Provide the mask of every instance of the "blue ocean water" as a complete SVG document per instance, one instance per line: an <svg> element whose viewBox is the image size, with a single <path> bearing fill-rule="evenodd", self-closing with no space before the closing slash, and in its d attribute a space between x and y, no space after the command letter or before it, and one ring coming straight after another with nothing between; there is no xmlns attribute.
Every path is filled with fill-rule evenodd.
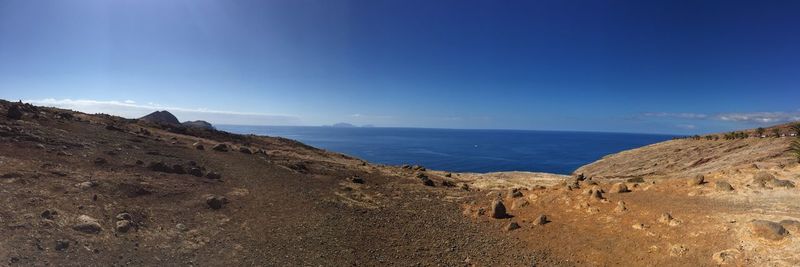
<svg viewBox="0 0 800 267"><path fill-rule="evenodd" d="M671 135L583 132L505 130L424 129L420 128L365 128L361 127L347 128L323 127L265 126L217 125L218 129L234 133L278 136L297 140L312 146L361 158L371 162L395 165L406 164L419 164L431 169L461 172L530 171L569 174L579 167L597 160L606 155L654 143L671 139Z"/></svg>

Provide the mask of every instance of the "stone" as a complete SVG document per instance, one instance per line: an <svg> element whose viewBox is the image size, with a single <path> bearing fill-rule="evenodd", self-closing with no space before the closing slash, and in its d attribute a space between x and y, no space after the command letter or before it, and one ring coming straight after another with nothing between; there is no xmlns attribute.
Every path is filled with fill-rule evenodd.
<svg viewBox="0 0 800 267"><path fill-rule="evenodd" d="M519 198L523 196L523 194L520 189L516 188L513 188L509 194L511 198Z"/></svg>
<svg viewBox="0 0 800 267"><path fill-rule="evenodd" d="M741 254L738 250L734 249L729 249L721 251L720 251L712 255L712 259L716 265L735 265L738 257Z"/></svg>
<svg viewBox="0 0 800 267"><path fill-rule="evenodd" d="M171 171L172 173L179 174L186 174L186 171L182 165L176 164L172 166Z"/></svg>
<svg viewBox="0 0 800 267"><path fill-rule="evenodd" d="M768 240L775 241L779 241L788 235L788 231L780 224L775 222L763 220L755 220L750 223L750 230L752 234L756 237Z"/></svg>
<svg viewBox="0 0 800 267"><path fill-rule="evenodd" d="M242 147L239 148L239 152L246 154L253 154L253 152L247 147L242 146Z"/></svg>
<svg viewBox="0 0 800 267"><path fill-rule="evenodd" d="M516 222L510 222L506 227L506 231L512 231L520 228L520 225Z"/></svg>
<svg viewBox="0 0 800 267"><path fill-rule="evenodd" d="M687 185L690 186L696 186L705 183L705 180L703 175L701 174L699 174L691 178L687 181Z"/></svg>
<svg viewBox="0 0 800 267"><path fill-rule="evenodd" d="M360 177L356 177L358 176L350 178L350 180L352 183L363 184L365 183L364 179Z"/></svg>
<svg viewBox="0 0 800 267"><path fill-rule="evenodd" d="M543 214L539 216L533 221L534 226L535 225L542 225L546 224L550 222L547 217L547 216Z"/></svg>
<svg viewBox="0 0 800 267"><path fill-rule="evenodd" d="M152 171L169 173L172 172L172 168L171 168L163 162L150 162L147 167L148 169Z"/></svg>
<svg viewBox="0 0 800 267"><path fill-rule="evenodd" d="M73 225L73 229L80 232L91 234L97 234L102 231L102 227L97 220L89 216L85 215L80 215L77 219L77 223Z"/></svg>
<svg viewBox="0 0 800 267"><path fill-rule="evenodd" d="M23 115L23 113L19 106L20 105L14 104L10 106L7 111L6 117L13 120L18 120L22 119Z"/></svg>
<svg viewBox="0 0 800 267"><path fill-rule="evenodd" d="M776 179L772 181L771 186L776 187L790 188L794 188L795 186L796 185L792 182L788 180L786 180Z"/></svg>
<svg viewBox="0 0 800 267"><path fill-rule="evenodd" d="M757 173L756 173L753 178L753 179L752 183L760 187L764 187L768 184L772 183L776 178L772 175L765 171L761 171Z"/></svg>
<svg viewBox="0 0 800 267"><path fill-rule="evenodd" d="M637 223L633 225L632 224L632 228L638 230L643 230L648 228L648 226L642 223Z"/></svg>
<svg viewBox="0 0 800 267"><path fill-rule="evenodd" d="M80 189L86 189L90 188L95 187L98 185L97 182L93 181L87 181L83 182L75 184L75 188L76 187Z"/></svg>
<svg viewBox="0 0 800 267"><path fill-rule="evenodd" d="M119 213L115 218L118 220L127 220L131 221L132 220L132 216L128 213Z"/></svg>
<svg viewBox="0 0 800 267"><path fill-rule="evenodd" d="M55 241L54 249L57 251L63 251L68 249L70 245L70 240L60 239Z"/></svg>
<svg viewBox="0 0 800 267"><path fill-rule="evenodd" d="M219 173L215 172L211 171L213 172L209 172L206 174L206 178L214 180L218 180L221 179L221 175Z"/></svg>
<svg viewBox="0 0 800 267"><path fill-rule="evenodd" d="M630 192L630 191L626 185L626 184L621 182L613 185L612 186L610 190L610 193L621 193Z"/></svg>
<svg viewBox="0 0 800 267"><path fill-rule="evenodd" d="M623 212L627 211L627 208L624 201L618 201L617 205L615 209L615 212L619 213L623 213Z"/></svg>
<svg viewBox="0 0 800 267"><path fill-rule="evenodd" d="M589 195L590 193L590 198L596 200L603 200L604 198L601 192L601 190L597 190L593 189L594 190L590 190Z"/></svg>
<svg viewBox="0 0 800 267"><path fill-rule="evenodd" d="M221 143L212 147L212 150L222 152L226 152L230 149L229 148L226 144Z"/></svg>
<svg viewBox="0 0 800 267"><path fill-rule="evenodd" d="M208 195L205 200L207 205L212 209L216 209L214 210L221 209L225 204L229 203L227 198L223 196L213 195Z"/></svg>
<svg viewBox="0 0 800 267"><path fill-rule="evenodd" d="M626 182L631 183L644 183L645 181L643 177L634 177L626 180Z"/></svg>
<svg viewBox="0 0 800 267"><path fill-rule="evenodd" d="M51 220L55 219L55 218L58 214L59 213L55 210L51 209L47 209L40 214L41 218Z"/></svg>
<svg viewBox="0 0 800 267"><path fill-rule="evenodd" d="M102 158L98 158L94 159L94 164L97 165L104 165L109 162L106 159Z"/></svg>
<svg viewBox="0 0 800 267"><path fill-rule="evenodd" d="M451 180L447 179L443 179L441 182L441 185L447 187L454 187L457 185Z"/></svg>
<svg viewBox="0 0 800 267"><path fill-rule="evenodd" d="M121 233L125 233L129 231L133 225L133 223L129 220L120 220L116 222L116 228L115 226L116 231Z"/></svg>
<svg viewBox="0 0 800 267"><path fill-rule="evenodd" d="M668 224L674 219L671 215L670 213L664 213L660 215L657 221L658 222L664 224Z"/></svg>
<svg viewBox="0 0 800 267"><path fill-rule="evenodd" d="M200 150L205 150L205 148L203 144L199 142L196 142L192 145L195 149Z"/></svg>
<svg viewBox="0 0 800 267"><path fill-rule="evenodd" d="M185 225L181 223L177 223L179 224L176 224L176 229L177 229L182 232L184 232L188 230L188 227Z"/></svg>
<svg viewBox="0 0 800 267"><path fill-rule="evenodd" d="M721 191L733 191L734 189L728 182L724 181L716 181L715 184L716 190Z"/></svg>
<svg viewBox="0 0 800 267"><path fill-rule="evenodd" d="M427 175L421 175L421 177L418 173L418 178L422 181L423 185L427 186L431 186L431 187L435 186L435 185L434 181L427 177Z"/></svg>
<svg viewBox="0 0 800 267"><path fill-rule="evenodd" d="M778 223L783 227L791 232L796 232L800 231L800 221L796 220L786 219L787 220L782 220Z"/></svg>
<svg viewBox="0 0 800 267"><path fill-rule="evenodd" d="M202 177L203 175L202 171L200 168L196 167L192 167L188 169L187 173L194 176L198 177Z"/></svg>
<svg viewBox="0 0 800 267"><path fill-rule="evenodd" d="M669 251L669 255L675 257L681 257L685 255L688 250L688 249L685 245L681 244L675 244L671 246Z"/></svg>
<svg viewBox="0 0 800 267"><path fill-rule="evenodd" d="M511 209L514 210L522 208L527 206L530 204L529 201L523 198L521 198L513 201L512 204Z"/></svg>
<svg viewBox="0 0 800 267"><path fill-rule="evenodd" d="M501 200L494 200L491 207L492 214L491 212L491 217L494 218L498 219L507 218L508 216L505 206Z"/></svg>

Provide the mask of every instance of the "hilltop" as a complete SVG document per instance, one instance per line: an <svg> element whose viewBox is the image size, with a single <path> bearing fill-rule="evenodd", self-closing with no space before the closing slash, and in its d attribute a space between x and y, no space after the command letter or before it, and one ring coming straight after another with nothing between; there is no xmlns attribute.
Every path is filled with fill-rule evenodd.
<svg viewBox="0 0 800 267"><path fill-rule="evenodd" d="M311 265L536 266L657 265L684 266L741 265L798 265L800 245L800 191L794 186L800 177L800 167L788 151L790 136L771 138L692 138L673 140L611 155L577 170L574 176L521 172L487 173L455 173L407 165L390 167L311 147L289 139L265 136L237 135L205 127L186 127L145 120L136 120L0 101L0 190L3 201L0 211L0 265L20 266L41 265L212 265L262 266Z"/></svg>

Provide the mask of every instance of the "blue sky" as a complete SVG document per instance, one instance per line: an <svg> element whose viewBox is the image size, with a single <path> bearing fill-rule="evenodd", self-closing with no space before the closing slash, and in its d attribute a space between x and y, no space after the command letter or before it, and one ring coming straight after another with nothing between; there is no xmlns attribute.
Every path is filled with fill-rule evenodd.
<svg viewBox="0 0 800 267"><path fill-rule="evenodd" d="M181 119L207 119L216 123L291 125L319 125L340 122L408 127L529 129L667 133L704 133L774 124L800 119L800 15L800 1L372 1L206 1L202 0L150 1L14 1L0 0L0 98L134 117L156 109L174 110Z"/></svg>

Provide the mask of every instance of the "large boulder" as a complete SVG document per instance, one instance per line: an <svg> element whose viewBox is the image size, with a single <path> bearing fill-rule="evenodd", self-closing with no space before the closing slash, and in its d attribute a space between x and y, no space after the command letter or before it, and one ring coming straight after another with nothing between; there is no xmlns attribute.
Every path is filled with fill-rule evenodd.
<svg viewBox="0 0 800 267"><path fill-rule="evenodd" d="M212 147L212 148L214 151L227 152L229 149L228 145L221 143Z"/></svg>
<svg viewBox="0 0 800 267"><path fill-rule="evenodd" d="M733 191L734 189L731 185L731 184L725 181L716 181L715 184L717 190L720 191Z"/></svg>
<svg viewBox="0 0 800 267"><path fill-rule="evenodd" d="M15 120L19 120L22 119L23 113L19 105L15 104L12 104L8 109L6 116L7 118Z"/></svg>
<svg viewBox="0 0 800 267"><path fill-rule="evenodd" d="M226 204L229 202L227 198L223 196L213 195L208 195L210 196L206 196L205 203L212 209L220 209Z"/></svg>
<svg viewBox="0 0 800 267"><path fill-rule="evenodd" d="M75 224L73 225L73 229L80 232L92 234L97 234L103 230L98 220L86 215L80 215L77 219Z"/></svg>
<svg viewBox="0 0 800 267"><path fill-rule="evenodd" d="M704 176L701 174L699 174L691 178L687 181L687 184L690 186L695 186L703 184L705 181Z"/></svg>
<svg viewBox="0 0 800 267"><path fill-rule="evenodd" d="M630 192L630 191L625 183L620 182L613 185L610 190L610 193L621 193Z"/></svg>
<svg viewBox="0 0 800 267"><path fill-rule="evenodd" d="M763 239L774 241L779 241L788 235L788 231L780 224L775 222L763 220L756 220L750 223L750 230L752 234L756 237Z"/></svg>
<svg viewBox="0 0 800 267"><path fill-rule="evenodd" d="M505 206L501 200L496 200L492 202L491 213L491 217L496 219L507 218L508 216Z"/></svg>

